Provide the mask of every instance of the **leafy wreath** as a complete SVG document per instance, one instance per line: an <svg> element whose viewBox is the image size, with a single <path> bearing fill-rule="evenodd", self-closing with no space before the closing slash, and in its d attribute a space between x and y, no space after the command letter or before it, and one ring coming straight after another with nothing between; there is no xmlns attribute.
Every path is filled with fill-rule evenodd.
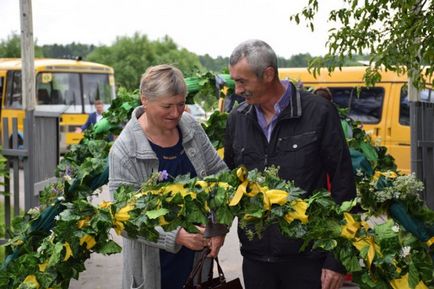
<svg viewBox="0 0 434 289"><path fill-rule="evenodd" d="M265 227L271 224L277 224L285 236L304 239L303 249L320 249L332 252L352 275L361 288L427 288L433 285L433 257L434 214L419 197L424 185L412 175L402 175L397 171L392 158L383 147L373 145L358 123L346 118L342 111L342 122L350 148L357 182L358 197L354 200L337 205L326 190L318 191L308 197L290 181L284 181L277 176L278 168L270 167L263 172L251 171L242 168L201 179L182 176L162 184L158 180L167 176L163 172L154 175L137 191L124 185L118 189L112 202L105 201L97 206L92 205L87 198L108 181L107 158L111 143L109 136L119 133L138 103L137 92L131 93L120 89L119 95L105 114L103 120L85 133L85 137L80 144L72 147L59 165L57 173L60 181L45 188L41 196L41 206L30 210L24 216L13 220L13 238L6 244L9 254L3 263L0 273L0 288L68 288L71 277L78 279L79 273L85 270L84 263L92 253L112 254L121 252L121 247L112 240L109 230L114 229L117 234L124 230L132 237L142 236L150 240L158 239L157 225L168 231L181 226L192 233L196 231L195 223L205 223L210 210L214 210L218 222L230 225L236 216L239 224L249 232L249 238L260 238ZM226 114L215 112L204 127L216 149L221 147ZM208 74L187 79L191 95L196 95L215 86L219 78ZM355 206L363 208L363 213L352 213ZM371 216L382 216L381 222Z"/></svg>

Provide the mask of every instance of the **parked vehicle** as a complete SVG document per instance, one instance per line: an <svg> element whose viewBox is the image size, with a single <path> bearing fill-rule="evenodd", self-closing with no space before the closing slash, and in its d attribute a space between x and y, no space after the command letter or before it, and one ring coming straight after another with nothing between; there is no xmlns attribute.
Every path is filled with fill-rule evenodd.
<svg viewBox="0 0 434 289"><path fill-rule="evenodd" d="M84 136L80 133L75 133L76 128L82 126L87 119L89 113L94 111L94 103L96 99L101 99L107 108L115 96L114 73L111 67L99 64L77 60L55 59L35 59L34 63L36 79L36 111L47 111L60 113L60 152L65 151L68 145L78 143ZM23 108L23 98L21 90L21 59L11 59L0 59L0 92L1 118L8 118L10 127L12 118L18 118L18 130L23 132L23 123L25 112Z"/></svg>
<svg viewBox="0 0 434 289"><path fill-rule="evenodd" d="M411 159L410 154L410 119L407 80L407 75L398 75L394 72L382 72L380 81L373 87L366 87L363 77L366 67L345 67L330 74L326 69L322 69L320 74L315 78L306 68L285 68L279 69L280 79L290 79L298 82L306 88L328 87L332 94L332 100L338 107L349 108L349 115L352 119L360 121L363 125L363 129L369 133L374 140L387 147L389 153L395 158L398 168L404 172L410 172ZM434 103L434 94L431 87L427 87L420 92L420 101Z"/></svg>

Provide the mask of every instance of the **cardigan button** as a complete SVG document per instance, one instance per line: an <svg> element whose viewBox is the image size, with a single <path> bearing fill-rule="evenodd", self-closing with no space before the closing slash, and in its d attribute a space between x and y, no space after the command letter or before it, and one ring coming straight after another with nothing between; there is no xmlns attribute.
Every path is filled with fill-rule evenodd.
<svg viewBox="0 0 434 289"><path fill-rule="evenodd" d="M200 172L200 176L203 177L207 176L206 175L206 174L205 170L201 170Z"/></svg>
<svg viewBox="0 0 434 289"><path fill-rule="evenodd" d="M293 144L292 148L296 149L298 146L297 144Z"/></svg>

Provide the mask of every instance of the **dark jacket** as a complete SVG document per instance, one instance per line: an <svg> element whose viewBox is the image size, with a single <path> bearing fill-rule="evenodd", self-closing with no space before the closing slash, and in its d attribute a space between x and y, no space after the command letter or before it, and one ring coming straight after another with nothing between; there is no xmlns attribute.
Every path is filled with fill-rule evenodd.
<svg viewBox="0 0 434 289"><path fill-rule="evenodd" d="M97 113L95 112L91 112L93 113L90 113L86 122L81 128L83 131L87 129L90 125L92 125L96 124L97 120Z"/></svg>
<svg viewBox="0 0 434 289"><path fill-rule="evenodd" d="M291 84L292 88L290 103L280 114L269 143L257 122L255 107L246 103L242 104L229 115L226 129L224 159L230 169L243 165L250 169L258 169L262 171L266 166L275 165L280 167L279 176L284 179L294 181L295 185L305 190L310 194L317 189L326 188L326 175L329 174L332 185L332 195L335 201L339 203L354 198L356 189L352 169L351 159L336 109L329 101L304 91L300 91ZM285 261L298 252L303 240L287 239L280 232L276 224L267 228L262 238L249 241L242 229L238 229L241 246L241 252L243 256L254 259L272 262ZM328 254L320 252L305 253L311 257L320 258L325 262L323 267L343 273L343 267Z"/></svg>

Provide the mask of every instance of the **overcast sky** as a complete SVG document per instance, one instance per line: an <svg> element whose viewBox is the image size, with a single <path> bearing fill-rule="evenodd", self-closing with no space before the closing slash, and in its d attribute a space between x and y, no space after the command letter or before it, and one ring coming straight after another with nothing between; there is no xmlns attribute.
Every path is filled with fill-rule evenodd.
<svg viewBox="0 0 434 289"><path fill-rule="evenodd" d="M113 43L117 36L130 36L137 32L148 35L151 41L168 35L180 46L200 55L208 53L212 56L229 56L235 46L246 39L257 38L268 42L280 56L288 57L300 53L309 53L313 55L323 55L326 51L327 31L330 27L326 20L329 10L343 1L336 0L320 1L320 13L317 20L316 31L313 33L303 25L298 26L289 21L289 17L303 8L307 0L221 0L215 1L199 0L73 0L32 0L34 37L39 45L48 44L66 44L74 42L99 45ZM4 40L13 32L20 33L19 0L0 0L0 40Z"/></svg>

